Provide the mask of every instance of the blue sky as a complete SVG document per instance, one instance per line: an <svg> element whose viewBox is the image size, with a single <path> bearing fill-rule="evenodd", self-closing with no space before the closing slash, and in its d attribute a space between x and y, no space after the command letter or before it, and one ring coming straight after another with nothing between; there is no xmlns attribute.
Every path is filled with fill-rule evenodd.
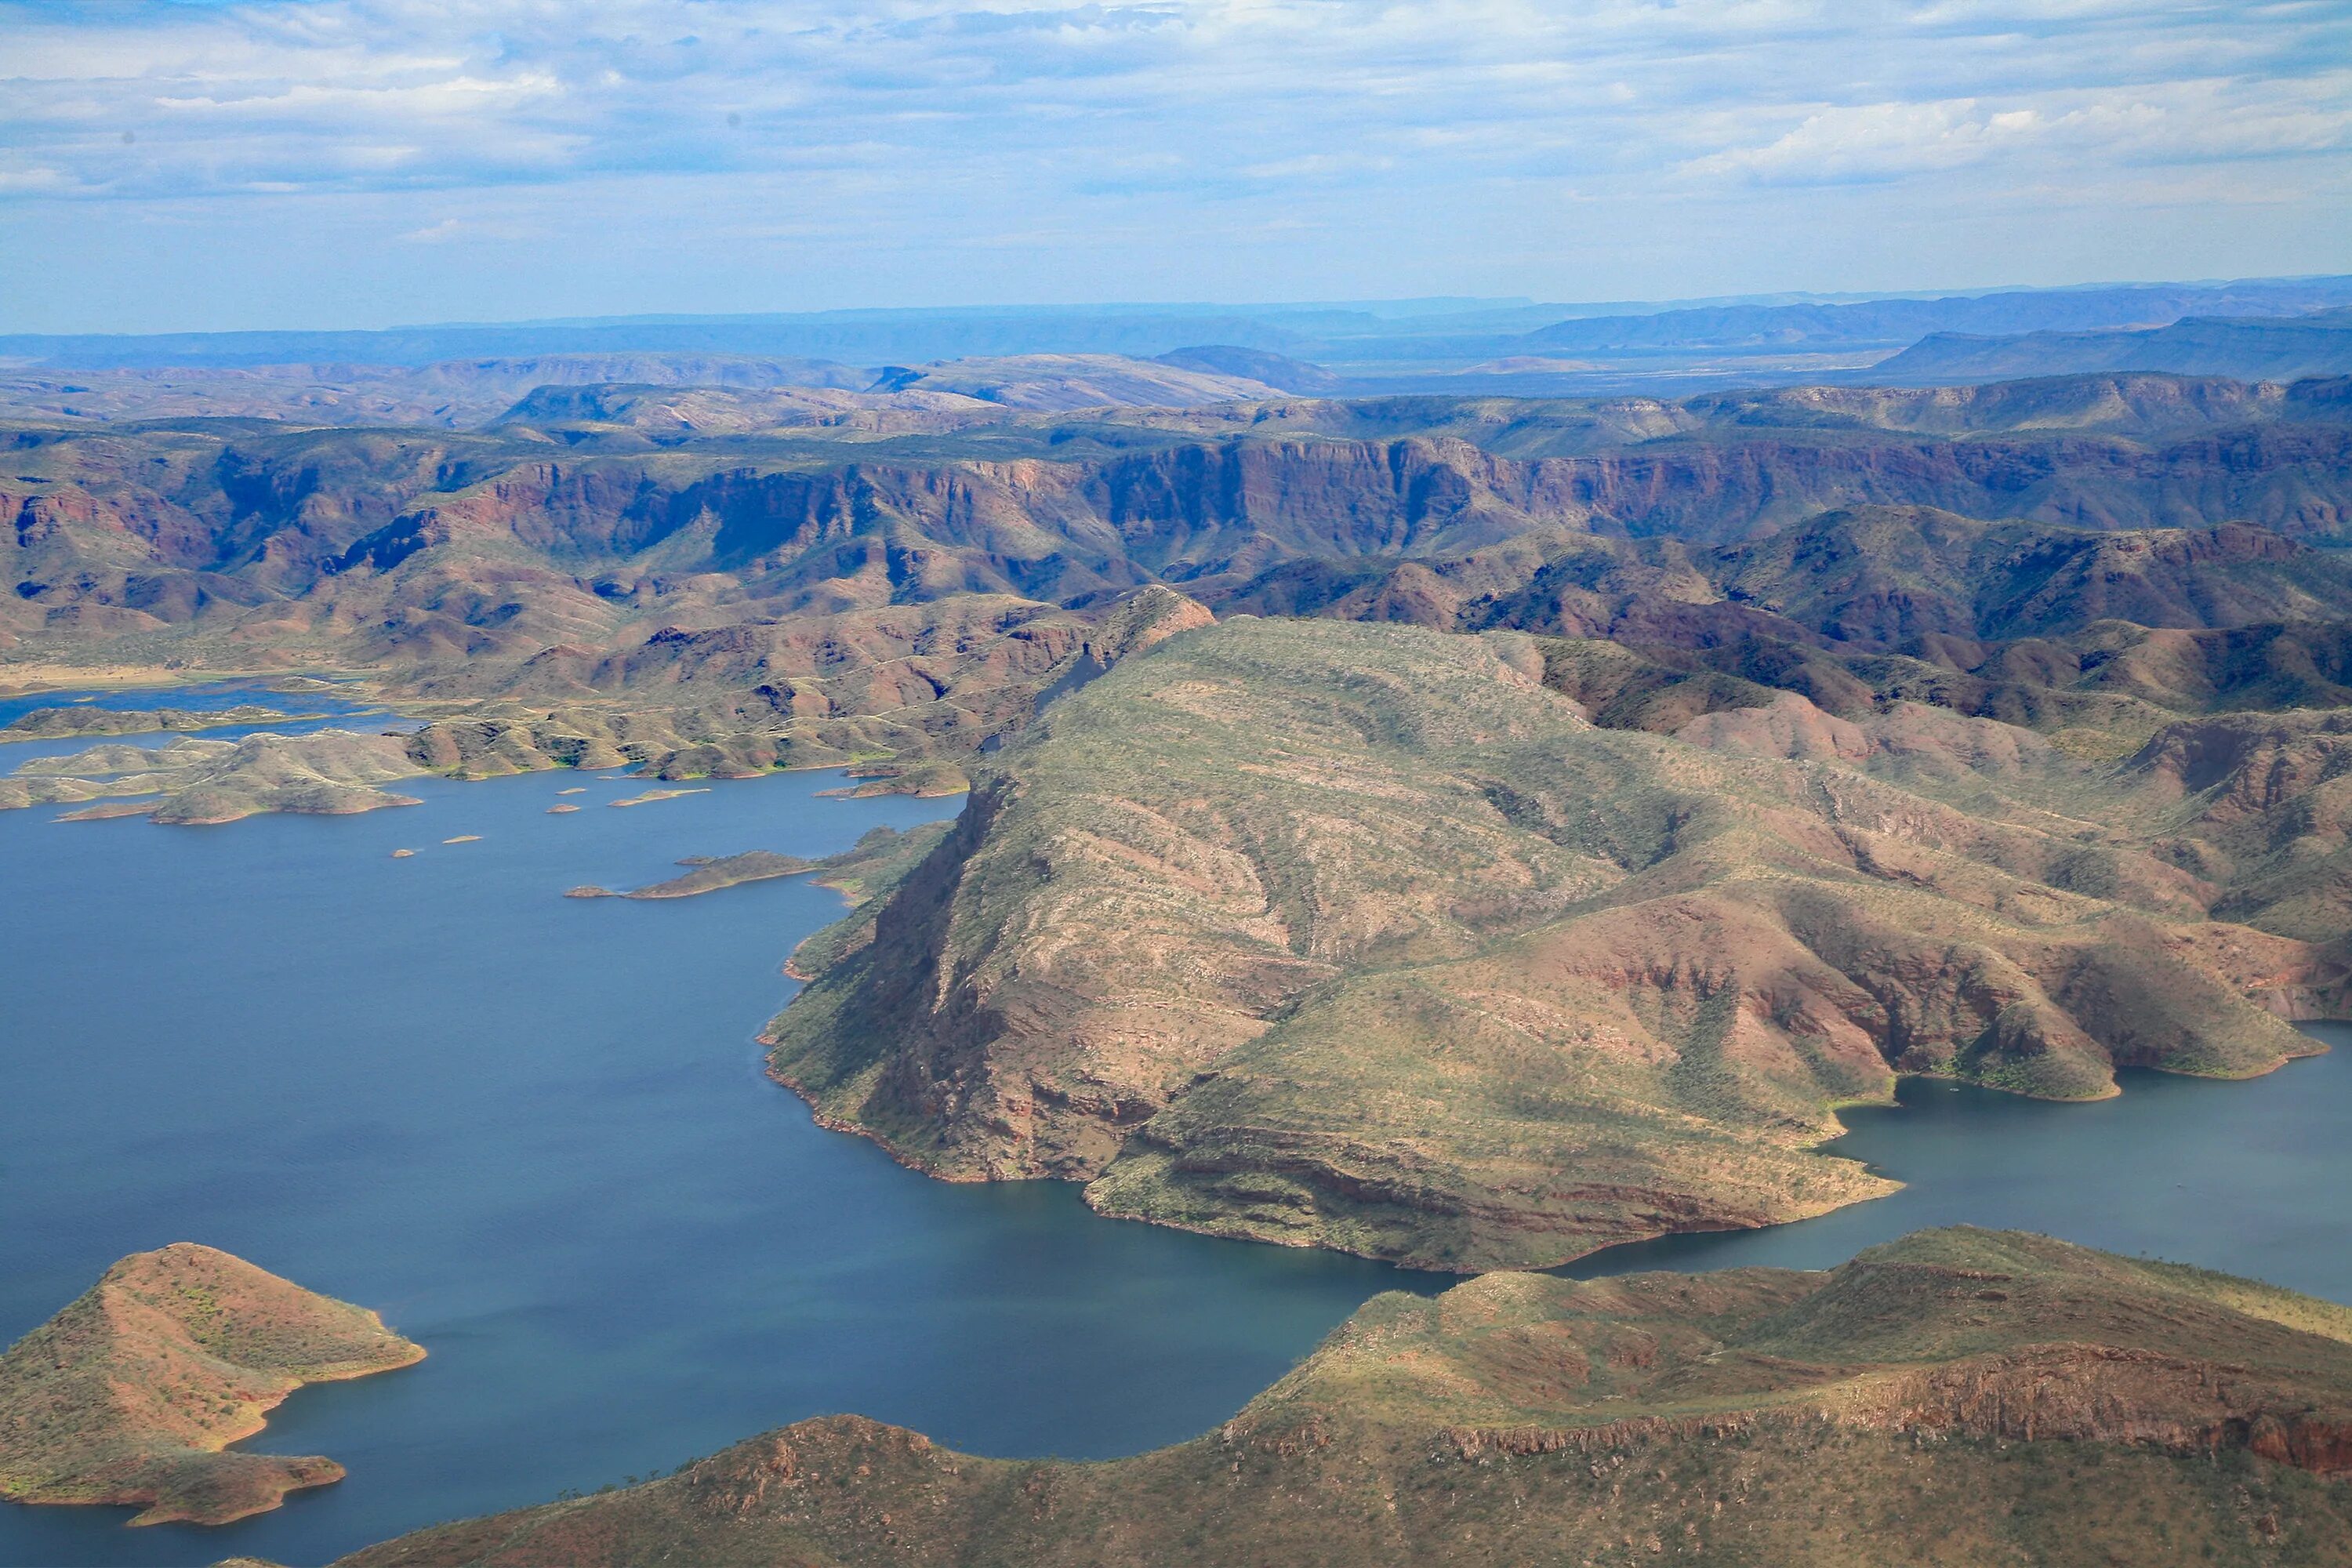
<svg viewBox="0 0 2352 1568"><path fill-rule="evenodd" d="M161 330L913 304L1527 295L1553 300L1649 299L1783 289L1901 289L2352 270L2352 2L2232 5L1748 0L1180 0L1080 5L805 0L100 0L0 4L0 330Z"/></svg>

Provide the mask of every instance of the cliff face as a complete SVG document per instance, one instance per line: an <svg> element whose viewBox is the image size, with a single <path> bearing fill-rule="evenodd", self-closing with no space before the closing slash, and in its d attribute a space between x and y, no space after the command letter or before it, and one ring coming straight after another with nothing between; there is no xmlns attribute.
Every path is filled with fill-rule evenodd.
<svg viewBox="0 0 2352 1568"><path fill-rule="evenodd" d="M1748 637L1776 637L1829 648L1913 651L1948 639L1985 642L2070 636L2110 619L2152 627L2203 628L2338 617L2352 610L2352 572L2332 552L2249 526L2100 531L1980 521L1927 507L1874 507L1822 512L1754 542L1700 550L1680 539L1633 540L1530 531L1498 544L1449 555L1345 563L1322 559L1290 562L1228 592L1222 602L1228 610L1403 621L1453 631L1500 628L1699 647Z"/></svg>
<svg viewBox="0 0 2352 1568"><path fill-rule="evenodd" d="M2060 1098L2111 1094L2119 1063L2224 1075L2260 1072L2313 1047L2278 1016L2336 1004L2341 966L2252 852L2221 782L2183 795L2161 750L2119 770L2086 770L2004 728L1916 709L1843 729L1794 698L1775 724L1705 727L1680 740L1595 728L1538 680L1546 662L1534 639L1244 618L1173 637L1067 698L994 761L953 833L802 996L772 1026L773 1068L836 1124L868 1131L921 1167L955 1179L1063 1175L1108 1213L1461 1268L1549 1263L1643 1235L1791 1219L1884 1190L1860 1169L1806 1151L1835 1130L1832 1103L1886 1094L1895 1070L1937 1072ZM2332 740L2298 731L2309 809Z"/></svg>
<svg viewBox="0 0 2352 1568"><path fill-rule="evenodd" d="M2252 1284L2010 1234L1948 1230L1914 1235L1825 1274L1753 1269L1575 1283L1536 1276L1488 1275L1430 1300L1387 1295L1365 1306L1304 1363L1213 1434L1153 1454L1095 1465L976 1459L856 1416L813 1420L750 1440L644 1488L428 1530L353 1555L341 1568L595 1565L650 1561L1039 1564L1552 1563L1634 1563L1678 1554L1711 1562L1970 1565L2011 1560L2061 1565L2176 1561L2352 1562L2347 1435L2352 1428L2352 1323L2341 1309Z"/></svg>
<svg viewBox="0 0 2352 1568"><path fill-rule="evenodd" d="M1768 534L1824 510L1926 505L1979 517L2091 529L2195 528L2234 518L2291 537L2334 538L2345 524L2352 432L2283 392L2158 395L2107 380L2064 396L1984 390L1931 395L1816 389L1671 404L1514 405L1508 416L1474 399L1251 405L1227 412L1161 409L929 437L917 451L848 431L708 438L690 431L660 452L575 430L576 448L525 426L466 435L376 430L26 430L0 487L0 565L15 595L0 598L0 633L74 647L173 630L313 655L331 637L345 657L408 661L527 656L552 644L606 641L646 615L700 626L746 618L739 607L829 611L978 591L1066 602L1164 579L1212 599L1288 562L1455 557L1543 531L1726 545Z"/></svg>
<svg viewBox="0 0 2352 1568"><path fill-rule="evenodd" d="M263 1429L265 1414L303 1384L354 1378L414 1363L425 1352L385 1328L374 1313L310 1292L225 1253L187 1243L123 1258L91 1289L0 1357L0 1495L17 1502L142 1505L136 1525L179 1520L215 1525L278 1507L287 1491L338 1481L345 1471L331 1459L224 1451Z"/></svg>

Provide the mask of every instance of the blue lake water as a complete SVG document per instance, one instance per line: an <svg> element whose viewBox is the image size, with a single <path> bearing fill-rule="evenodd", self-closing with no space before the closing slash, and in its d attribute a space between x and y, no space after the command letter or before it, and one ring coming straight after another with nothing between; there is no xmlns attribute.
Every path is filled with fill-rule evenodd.
<svg viewBox="0 0 2352 1568"><path fill-rule="evenodd" d="M373 1307L431 1352L417 1368L296 1394L250 1447L333 1455L350 1478L229 1528L123 1529L128 1510L0 1507L0 1564L202 1563L241 1552L302 1565L419 1525L650 1474L763 1428L820 1412L856 1409L984 1454L1110 1456L1190 1436L1227 1415L1371 1293L1444 1282L1359 1260L1199 1237L1096 1217L1062 1184L947 1186L903 1171L866 1142L818 1130L797 1100L762 1078L752 1034L793 989L777 967L796 941L841 911L838 896L802 881L764 882L679 901L564 900L564 887L659 880L679 857L760 848L822 855L878 823L904 826L951 814L957 802L819 799L836 775L777 776L621 811L606 806L644 782L562 773L479 783L407 782L425 805L341 818L263 817L212 828L53 821L60 807L0 813L0 1342L39 1323L124 1253L185 1238L226 1248L305 1285ZM2061 1107L1932 1084L1906 1085L1901 1110L1855 1111L1842 1149L1913 1184L1895 1197L1768 1233L1675 1238L1590 1258L1573 1272L1755 1263L1823 1265L1922 1224L2008 1224L2249 1273L2352 1301L2352 1050L2238 1085L2136 1076L2119 1100Z"/></svg>
<svg viewBox="0 0 2352 1568"><path fill-rule="evenodd" d="M227 725L186 731L148 731L115 736L86 736L33 740L0 739L0 773L12 772L32 758L69 754L100 744L126 743L144 747L164 746L182 734L206 740L234 740L260 731L292 735L338 726L373 731L408 725L344 689L307 679L290 679L282 685L247 682L211 682L184 686L111 689L97 693L48 690L0 697L0 728L37 710L61 707L94 707L121 711L150 712L163 708L207 712L254 705L290 715L319 716L261 725Z"/></svg>

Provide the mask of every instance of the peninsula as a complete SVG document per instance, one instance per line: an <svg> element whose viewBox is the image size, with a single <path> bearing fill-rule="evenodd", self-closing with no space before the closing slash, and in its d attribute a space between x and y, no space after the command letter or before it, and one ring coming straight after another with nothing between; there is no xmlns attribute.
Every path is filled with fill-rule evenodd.
<svg viewBox="0 0 2352 1568"><path fill-rule="evenodd" d="M883 902L804 944L793 966L816 979L771 1026L772 1067L832 1124L869 1133L913 1165L950 1179L1066 1177L1102 1212L1459 1271L1551 1265L1619 1241L1797 1219L1890 1190L1882 1177L1813 1148L1837 1133L1840 1104L1887 1099L1898 1072L1950 1076L2048 1099L2113 1095L2118 1065L2226 1077L2259 1073L2321 1047L2284 1020L2341 1012L2346 973L2338 918L2352 864L2312 841L2316 820L2341 842L2342 717L2308 712L2174 722L2118 763L2077 762L2017 728L1907 702L1842 721L1799 694L1689 719L1669 734L1598 722L1576 695L1589 647L1564 638L1239 616L1130 653L991 758L957 826Z"/></svg>

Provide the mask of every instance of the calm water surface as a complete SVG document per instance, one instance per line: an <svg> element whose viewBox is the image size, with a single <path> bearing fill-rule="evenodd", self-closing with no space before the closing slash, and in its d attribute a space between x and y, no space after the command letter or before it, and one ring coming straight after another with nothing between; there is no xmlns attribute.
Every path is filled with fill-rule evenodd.
<svg viewBox="0 0 2352 1568"><path fill-rule="evenodd" d="M951 813L955 802L820 800L835 776L785 775L622 811L604 806L644 783L557 773L478 784L404 783L425 805L345 818L261 817L211 829L51 821L60 808L0 813L0 1341L34 1327L125 1252L188 1238L227 1248L308 1286L372 1306L432 1352L417 1368L295 1394L253 1447L337 1457L351 1478L224 1530L121 1528L128 1510L0 1507L0 1564L202 1563L239 1552L303 1565L415 1526L652 1473L761 1429L823 1411L858 1410L988 1454L1111 1456L1192 1436L1227 1415L1372 1292L1440 1281L1350 1259L1197 1237L1093 1217L1066 1185L948 1186L905 1173L864 1141L824 1132L761 1074L751 1034L793 989L776 967L796 940L840 912L838 896L800 881L761 883L683 901L563 900L564 887L658 880L679 856L762 848L822 855L880 822L903 826ZM1896 1197L1773 1232L1675 1239L1591 1258L1577 1271L1756 1263L1822 1265L1917 1226L1969 1219L2249 1272L2352 1301L2352 1229L2341 1194L2352 1163L2352 1050L2242 1085L2135 1077L2124 1099L2085 1108L1914 1084L1898 1110L1856 1112L1842 1149L1913 1184ZM559 789L583 784L579 814L548 816ZM33 753L0 745L0 769Z"/></svg>

